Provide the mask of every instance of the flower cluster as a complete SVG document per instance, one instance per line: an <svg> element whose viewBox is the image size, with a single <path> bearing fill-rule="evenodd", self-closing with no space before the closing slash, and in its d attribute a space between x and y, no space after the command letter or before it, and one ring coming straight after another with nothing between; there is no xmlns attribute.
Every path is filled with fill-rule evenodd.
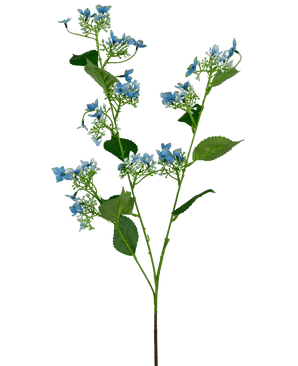
<svg viewBox="0 0 298 366"><path fill-rule="evenodd" d="M119 82L109 88L109 98L114 101L123 104L121 105L128 104L133 105L136 109L138 102L139 104L140 83L135 80L131 83L132 77L128 76L133 73L133 69L129 69L131 70L125 70L124 75L117 76L120 77L124 77L127 82L122 84L123 83Z"/></svg>
<svg viewBox="0 0 298 366"><path fill-rule="evenodd" d="M209 52L205 53L211 58L207 61L206 56L202 61L198 61L197 57L195 57L194 62L190 64L185 75L187 77L194 73L198 76L195 79L200 80L199 75L200 77L201 72L205 72L210 69L210 60L212 66L217 66L219 70L223 72L228 71L233 67L233 61L227 62L230 58L236 52L236 46L237 44L235 38L233 40L233 46L228 50L219 52L219 46L215 44L212 48L210 46ZM196 66L200 66L200 71L196 71Z"/></svg>
<svg viewBox="0 0 298 366"><path fill-rule="evenodd" d="M148 47L142 42L144 41L140 40L136 41L135 39L130 36L126 36L124 32L121 39L114 35L113 31L111 29L110 34L110 36L107 42L106 43L107 45L111 45L113 46L117 44L121 45L121 46L125 44L128 45L133 45L137 47L137 48L141 48Z"/></svg>
<svg viewBox="0 0 298 366"><path fill-rule="evenodd" d="M88 227L89 227L89 231L90 230L94 229L91 224L92 219L96 216L100 216L97 210L96 209L96 205L98 204L95 198L93 197L88 193L84 196L81 198L77 198L76 196L77 192L76 192L72 195L64 195L67 197L71 198L71 199L76 202L71 206L69 207L70 211L74 214L71 216L76 216L78 213L77 220L79 223L80 221L80 227L79 231Z"/></svg>
<svg viewBox="0 0 298 366"><path fill-rule="evenodd" d="M78 9L79 15L79 25L82 26L83 24L81 23L90 21L92 19L95 23L101 20L109 15L109 11L111 8L109 5L105 6L100 5L96 7L96 9L97 13L93 13L91 16L91 10L85 8L84 10L80 9ZM72 17L68 17L67 19L57 20L57 22L63 24L66 28L68 24L71 21Z"/></svg>
<svg viewBox="0 0 298 366"><path fill-rule="evenodd" d="M73 187L77 191L72 195L64 195L70 198L75 202L69 208L73 215L72 216L79 214L78 220L81 224L80 226L80 230L85 228L89 225L89 230L95 229L91 225L91 220L94 216L98 216L98 212L97 212L95 207L97 203L94 197L87 193L87 195L82 198L77 198L77 194L81 189L87 191L90 186L93 177L100 168L97 167L97 162L92 158L90 162L81 160L81 164L76 169L70 168L65 169L64 166L52 168L53 171L56 176L56 182L60 182L64 180L73 180ZM90 191L94 193L93 189Z"/></svg>
<svg viewBox="0 0 298 366"><path fill-rule="evenodd" d="M196 103L196 101L200 99L195 92L194 89L191 84L188 81L183 84L182 83L178 83L175 87L179 89L179 92L177 91L173 92L175 93L170 92L160 93L161 98L163 99L162 102L166 107L167 108L171 107L171 108L175 109L179 108L185 111L191 111L191 110Z"/></svg>
<svg viewBox="0 0 298 366"><path fill-rule="evenodd" d="M60 167L61 168L56 167L52 168L53 173L56 175L56 182L60 182L64 180L77 180L78 176L82 176L82 175L86 176L90 172L95 172L101 170L101 169L97 167L97 162L95 162L93 157L90 162L86 161L81 161L82 164L77 167L76 169L68 168L65 170L64 166Z"/></svg>
<svg viewBox="0 0 298 366"><path fill-rule="evenodd" d="M84 117L86 113L94 111L96 113L87 115L95 118L94 122L90 122L94 125L87 134L92 135L91 140L97 145L95 146L100 146L100 145L102 141L102 137L105 136L104 128L106 128L110 130L112 134L116 134L118 130L122 130L119 128L113 128L113 126L111 122L108 126L107 121L107 115L108 111L106 110L106 106L107 105L103 104L103 107L98 108L98 99L96 99L94 103L88 104L82 119L82 125L78 127L77 128L77 129L81 128L85 128L87 132L88 130L89 129L85 126L84 121Z"/></svg>
<svg viewBox="0 0 298 366"><path fill-rule="evenodd" d="M171 143L166 144L161 143L162 151L156 150L159 158L158 162L153 159L154 155L149 155L148 153L144 153L142 157L140 153L136 154L138 155L132 154L130 156L130 162L128 158L125 158L124 163L118 164L119 175L121 179L129 173L134 177L134 186L140 182L141 180L150 175L151 176L155 174L169 176L179 181L179 172L183 170L186 163L185 158L185 153L181 153L181 149L175 149L172 154L170 151ZM162 165L161 170L157 170L156 165ZM143 177L138 181L137 183L137 179L141 177ZM172 172L176 177L171 175Z"/></svg>

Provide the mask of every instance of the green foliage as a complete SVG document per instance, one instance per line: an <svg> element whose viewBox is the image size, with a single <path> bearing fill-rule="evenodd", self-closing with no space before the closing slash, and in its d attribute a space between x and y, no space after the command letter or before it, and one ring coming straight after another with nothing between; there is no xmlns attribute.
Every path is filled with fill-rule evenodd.
<svg viewBox="0 0 298 366"><path fill-rule="evenodd" d="M137 153L138 149L137 145L132 141L128 139L126 139L120 138L121 144L124 151L124 159L122 160L121 148L120 147L119 142L117 137L113 136L112 136L111 140L105 141L103 146L105 150L109 152L119 158L120 160L124 161L125 158L129 158L129 154L131 150L135 155Z"/></svg>
<svg viewBox="0 0 298 366"><path fill-rule="evenodd" d="M119 82L119 80L111 74L105 70L100 68L99 67L95 65L87 59L87 63L84 68L87 74L88 74L103 88L105 92L108 92L108 89L112 86L117 82Z"/></svg>
<svg viewBox="0 0 298 366"><path fill-rule="evenodd" d="M203 160L208 161L214 160L221 156L225 154L244 139L237 142L232 141L227 138L219 136L213 136L215 137L210 137L200 142L196 147L193 152L192 157L193 161L199 160Z"/></svg>
<svg viewBox="0 0 298 366"><path fill-rule="evenodd" d="M193 126L193 125L192 121L188 112L187 112L183 114L184 115L177 120L180 122L184 122L190 126L196 128L196 126ZM196 123L198 121L200 110L201 112L202 106L198 104L195 104L192 110L193 114L192 115Z"/></svg>
<svg viewBox="0 0 298 366"><path fill-rule="evenodd" d="M94 65L98 66L98 54L97 50L92 50L79 55L74 55L73 53L73 57L68 61L73 65L84 66L87 64L87 60L85 59L89 59Z"/></svg>
<svg viewBox="0 0 298 366"><path fill-rule="evenodd" d="M207 193L211 192L216 193L211 189L210 189L203 192L202 193L195 196L184 204L172 212L173 215L177 215L174 219L173 221L182 213L186 211L196 200L198 198L202 196Z"/></svg>
<svg viewBox="0 0 298 366"><path fill-rule="evenodd" d="M134 222L127 217L123 216L119 216L119 224L118 229L114 225L114 229L113 244L115 248L115 249L123 254L130 256L132 256L132 254L128 248L127 245L130 247L131 251L135 254L138 240L138 232ZM122 238L118 231L118 230L119 230L124 238L125 242Z"/></svg>
<svg viewBox="0 0 298 366"><path fill-rule="evenodd" d="M122 213L126 213L131 211L132 210L131 197L130 198L131 193L129 192L125 192L123 187L121 193L118 197L109 199L100 205L98 210L103 218L115 224L119 219Z"/></svg>
<svg viewBox="0 0 298 366"><path fill-rule="evenodd" d="M217 86L223 83L223 82L236 75L239 71L234 68L229 71L224 73L223 72L219 70L214 76L211 83L210 88Z"/></svg>

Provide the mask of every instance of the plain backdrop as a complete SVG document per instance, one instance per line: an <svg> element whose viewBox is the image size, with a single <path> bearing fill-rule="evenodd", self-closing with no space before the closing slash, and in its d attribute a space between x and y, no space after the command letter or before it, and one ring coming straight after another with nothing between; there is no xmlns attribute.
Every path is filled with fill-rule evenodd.
<svg viewBox="0 0 298 366"><path fill-rule="evenodd" d="M140 82L140 102L136 109L128 105L123 108L119 122L121 137L133 140L141 153L157 154L162 142L188 152L192 136L190 126L176 121L184 112L165 108L161 102L160 92L174 91L177 83L191 81L202 101L207 79L205 73L199 83L193 75L186 79L185 72L196 56L200 61L215 43L222 51L230 49L234 37L243 58L237 75L211 91L207 98L194 145L210 136L223 136L235 141L244 140L221 158L210 162L198 161L187 170L178 201L178 206L207 189L216 191L200 198L173 223L161 272L158 305L159 366L193 365L198 366L298 366L298 321L297 148L297 126L296 19L293 1L182 1L113 1L105 5L111 5L111 28L120 39L124 33L144 42L148 47L139 49L136 56L126 63L108 66L108 71L117 76L133 68L132 78ZM102 89L82 68L68 63L71 57L97 48L92 40L70 34L58 20L73 18L68 24L70 31L80 33L77 8L95 10L96 2L55 0L49 3L17 1L2 8L1 35L1 189L0 304L0 366L78 366L153 365L153 297L147 282L133 258L117 252L112 243L113 225L100 218L93 220L94 230L79 230L79 224L69 209L73 201L64 196L74 192L69 181L56 182L52 167L76 168L82 160L96 159L101 170L93 180L104 199L130 188L128 180L118 178L118 159L93 143L84 129L77 129L87 105L98 99L101 106L105 101ZM157 267L177 189L176 180L157 176L147 178L134 189ZM133 218L140 234L136 254L152 284L153 277L150 259L139 220ZM108 40L109 33L101 32L100 39ZM86 125L90 129L92 118L85 116ZM240 57L234 54L234 65Z"/></svg>

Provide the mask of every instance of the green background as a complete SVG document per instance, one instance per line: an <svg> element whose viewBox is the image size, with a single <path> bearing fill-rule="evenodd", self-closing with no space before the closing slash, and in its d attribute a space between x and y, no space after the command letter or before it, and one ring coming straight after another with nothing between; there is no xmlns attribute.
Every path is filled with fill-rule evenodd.
<svg viewBox="0 0 298 366"><path fill-rule="evenodd" d="M201 59L210 44L218 43L221 49L228 48L234 35L244 56L241 74L210 94L197 139L212 134L223 134L234 139L246 138L246 142L222 159L211 164L197 164L189 170L180 203L206 187L214 187L219 193L199 200L174 226L161 282L161 366L190 365L219 366L293 366L298 364L297 345L297 164L297 129L295 69L297 53L294 38L295 13L287 0L277 5L256 1L245 2L153 1L147 2L114 0L112 4L112 28L118 37L126 33L149 44L131 63L110 70L115 73L133 67L133 77L141 80L142 94L138 110L124 107L119 124L124 135L138 142L142 151L154 152L161 142L172 141L175 146L187 147L190 137L189 129L175 120L181 113L162 109L158 95L161 91L172 90L196 55ZM67 60L72 52L80 52L92 47L93 43L68 36L56 20L72 16L71 29L77 30L75 8L94 7L94 2L52 1L47 3L25 4L18 2L2 10L2 50L1 54L2 118L1 142L2 158L2 233L0 262L1 300L1 342L0 363L4 366L151 365L151 329L152 325L151 298L145 283L133 261L113 252L110 240L112 227L100 220L95 221L96 231L78 233L78 225L68 212L70 201L62 196L71 192L70 183L56 184L50 170L54 166L76 166L80 159L96 158L103 169L95 181L104 197L116 193L125 182L117 178L116 159L95 146L83 131L75 131L85 104L97 97L103 102L101 91L83 72L68 65ZM136 191L156 256L165 230L175 190L174 181L155 178L142 183ZM148 271L147 257L141 241L140 259ZM203 86L191 79L200 94Z"/></svg>

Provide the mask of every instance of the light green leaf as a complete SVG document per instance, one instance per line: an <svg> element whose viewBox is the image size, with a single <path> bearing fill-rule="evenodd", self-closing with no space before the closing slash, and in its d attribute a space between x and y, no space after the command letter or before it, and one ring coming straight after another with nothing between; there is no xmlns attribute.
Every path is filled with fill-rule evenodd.
<svg viewBox="0 0 298 366"><path fill-rule="evenodd" d="M98 209L102 217L107 220L115 224L118 220L121 214L125 212L130 209L131 205L130 198L131 193L129 192L125 192L123 187L121 193L118 197L110 199L101 204Z"/></svg>
<svg viewBox="0 0 298 366"><path fill-rule="evenodd" d="M105 70L100 68L99 67L95 65L86 58L87 62L87 64L83 67L87 74L88 74L103 88L105 92L107 92L109 88L119 81L117 78Z"/></svg>
<svg viewBox="0 0 298 366"><path fill-rule="evenodd" d="M216 193L211 189L209 189L195 196L184 204L172 212L173 215L179 215L188 209L196 200L198 198L206 194L207 193L211 192ZM176 219L177 217L173 218Z"/></svg>
<svg viewBox="0 0 298 366"><path fill-rule="evenodd" d="M127 217L125 216L120 216L119 219L119 230L124 238L125 238L125 241L123 240L116 227L115 225L114 228L113 244L116 250L120 252L125 255L132 256L132 254L128 248L125 242L126 241L132 252L135 254L138 240L138 232L136 227L133 221Z"/></svg>
<svg viewBox="0 0 298 366"><path fill-rule="evenodd" d="M219 136L214 136L206 139L200 142L196 147L193 152L192 157L193 161L199 160L203 160L208 161L214 160L221 156L225 154L244 139L237 142L232 141L227 138Z"/></svg>
<svg viewBox="0 0 298 366"><path fill-rule="evenodd" d="M239 71L234 68L229 71L223 73L223 72L219 70L214 76L211 83L210 88L215 87L223 83L223 82L236 75Z"/></svg>

